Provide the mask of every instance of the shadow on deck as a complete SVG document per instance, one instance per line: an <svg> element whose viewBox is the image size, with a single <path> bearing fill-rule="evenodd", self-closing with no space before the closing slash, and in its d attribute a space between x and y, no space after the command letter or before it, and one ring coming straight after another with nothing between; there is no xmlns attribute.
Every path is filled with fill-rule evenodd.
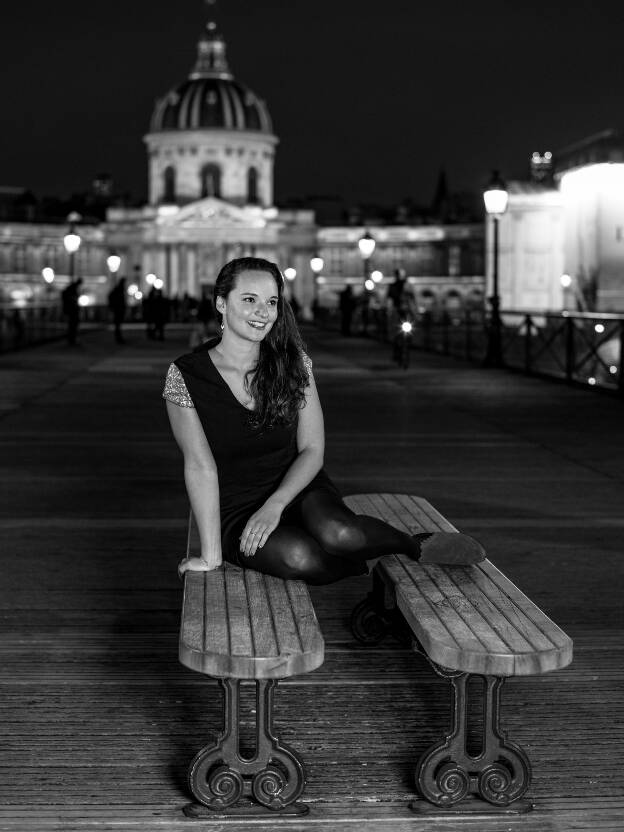
<svg viewBox="0 0 624 832"><path fill-rule="evenodd" d="M174 570L183 549L186 506L180 457L169 432L159 390L170 359L187 350L180 330L165 344L147 343L134 331L126 348L113 347L110 333L93 334L75 351L58 344L0 357L3 401L0 407L2 567L2 722L5 734L0 777L0 830L188 829L180 809L188 800L185 779L188 762L219 725L217 686L177 663L177 634L182 589ZM328 438L326 466L344 492L391 491L424 495L461 529L482 539L491 559L575 640L575 662L562 672L508 681L503 696L503 727L527 749L535 769L529 797L537 808L527 817L436 819L435 830L541 830L621 829L624 822L624 788L621 775L624 642L622 614L623 402L610 398L419 353L408 372L395 370L380 345L311 331L306 334L324 406ZM283 739L297 747L308 765L309 818L253 822L254 829L421 830L433 823L410 813L408 803L416 797L412 775L416 758L449 724L449 696L445 686L417 656L392 641L373 650L355 644L348 627L349 612L368 589L366 578L312 590L328 649L322 669L280 684L276 708ZM246 828L250 822L218 822L201 828Z"/></svg>

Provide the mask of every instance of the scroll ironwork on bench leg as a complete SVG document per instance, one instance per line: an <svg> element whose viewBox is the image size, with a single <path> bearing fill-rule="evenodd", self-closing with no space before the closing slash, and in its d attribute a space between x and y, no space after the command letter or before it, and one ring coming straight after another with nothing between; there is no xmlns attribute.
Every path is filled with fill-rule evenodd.
<svg viewBox="0 0 624 832"><path fill-rule="evenodd" d="M469 794L476 794L493 805L505 807L522 797L530 785L531 767L525 752L516 744L508 740L500 725L500 692L504 679L500 677L480 677L483 681L483 720L480 752L474 756L468 754L466 746L468 718L468 684L471 674L444 669L430 662L436 673L450 681L453 693L452 731L439 743L431 747L419 760L416 773L416 784L425 798L441 808L453 806Z"/></svg>
<svg viewBox="0 0 624 832"><path fill-rule="evenodd" d="M302 793L305 786L305 770L302 762L294 750L284 744L275 736L273 728L273 693L278 681L272 679L256 681L256 752L252 758L242 757L240 750L239 716L240 704L240 679L218 679L223 692L224 714L223 730L216 743L205 747L199 752L191 763L188 776L190 790L198 802L211 809L223 811L234 806L243 795L245 779L251 779L251 792L256 801L269 809L280 810L293 804Z"/></svg>

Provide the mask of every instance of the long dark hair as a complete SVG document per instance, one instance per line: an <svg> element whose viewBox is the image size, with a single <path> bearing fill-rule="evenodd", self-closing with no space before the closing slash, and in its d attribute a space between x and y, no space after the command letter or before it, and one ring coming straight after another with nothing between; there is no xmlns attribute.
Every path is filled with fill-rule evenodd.
<svg viewBox="0 0 624 832"><path fill-rule="evenodd" d="M270 331L260 344L259 357L255 368L248 372L245 379L245 385L256 405L251 417L253 424L262 429L278 425L293 424L305 399L304 391L309 381L308 374L303 362L304 346L290 304L284 299L284 279L277 265L262 258L244 257L227 262L219 272L214 289L215 309L217 297L226 299L235 286L238 275L246 271L260 271L270 274L276 283L278 295L277 317ZM217 310L217 320L221 323L223 315Z"/></svg>

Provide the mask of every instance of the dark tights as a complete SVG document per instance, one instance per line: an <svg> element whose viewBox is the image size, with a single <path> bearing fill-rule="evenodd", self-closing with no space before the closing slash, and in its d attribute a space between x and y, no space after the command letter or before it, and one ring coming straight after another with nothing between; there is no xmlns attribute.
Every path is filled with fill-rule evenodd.
<svg viewBox="0 0 624 832"><path fill-rule="evenodd" d="M310 584L321 585L332 583L348 576L368 573L367 562L387 554L402 553L418 558L419 548L409 535L376 518L353 513L338 496L327 490L319 489L308 492L298 503L284 511L280 524L254 556L248 558L239 553L237 562L242 566L282 578L303 580Z"/></svg>

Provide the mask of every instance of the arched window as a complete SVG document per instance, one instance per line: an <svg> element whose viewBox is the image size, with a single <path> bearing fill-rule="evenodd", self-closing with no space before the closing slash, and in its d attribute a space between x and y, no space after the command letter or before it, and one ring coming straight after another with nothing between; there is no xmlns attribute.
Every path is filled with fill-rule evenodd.
<svg viewBox="0 0 624 832"><path fill-rule="evenodd" d="M163 177L163 202L168 203L174 203L176 199L176 172L174 166L169 166L164 170Z"/></svg>
<svg viewBox="0 0 624 832"><path fill-rule="evenodd" d="M221 170L219 166L215 164L205 164L201 170L201 198L214 197L221 198Z"/></svg>
<svg viewBox="0 0 624 832"><path fill-rule="evenodd" d="M259 202L258 187L258 181L259 177L257 169L253 167L250 167L247 174L247 202L250 204L256 204Z"/></svg>

